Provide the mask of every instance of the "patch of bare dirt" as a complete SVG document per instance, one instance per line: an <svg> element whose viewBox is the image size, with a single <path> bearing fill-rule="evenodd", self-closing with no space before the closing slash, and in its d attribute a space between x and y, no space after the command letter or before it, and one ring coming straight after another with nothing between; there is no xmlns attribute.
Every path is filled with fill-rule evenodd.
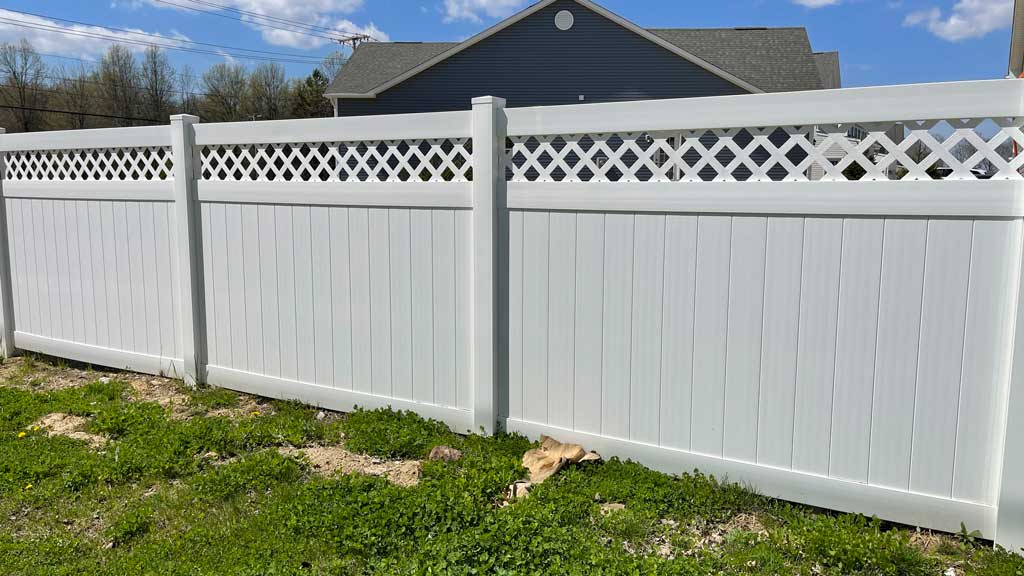
<svg viewBox="0 0 1024 576"><path fill-rule="evenodd" d="M48 436L62 436L87 442L94 449L102 448L109 440L103 436L86 432L83 430L88 423L88 419L64 413L52 413L43 417L33 424L32 429L43 429Z"/></svg>
<svg viewBox="0 0 1024 576"><path fill-rule="evenodd" d="M739 531L757 534L759 538L766 538L768 533L760 519L755 514L747 513L741 513L722 523L706 523L690 527L695 544L686 554L691 555L702 550L717 548L723 544L730 533Z"/></svg>
<svg viewBox="0 0 1024 576"><path fill-rule="evenodd" d="M267 402L262 398L246 394L239 394L238 404L232 407L220 408L212 410L206 413L205 416L210 417L225 417L231 419L238 419L247 418L255 416L272 415L274 412L273 406Z"/></svg>
<svg viewBox="0 0 1024 576"><path fill-rule="evenodd" d="M285 456L303 455L317 472L325 475L340 474L360 474L385 477L394 484L407 487L418 484L420 477L420 463L416 461L389 461L351 452L339 446L312 446L299 449L290 447L278 449Z"/></svg>
<svg viewBox="0 0 1024 576"><path fill-rule="evenodd" d="M133 398L138 401L145 402L154 402L166 409L170 409L172 418L185 419L191 414L189 408L190 398L179 391L177 382L167 378L154 377L137 374L125 375L129 378L116 378L126 382L131 386Z"/></svg>

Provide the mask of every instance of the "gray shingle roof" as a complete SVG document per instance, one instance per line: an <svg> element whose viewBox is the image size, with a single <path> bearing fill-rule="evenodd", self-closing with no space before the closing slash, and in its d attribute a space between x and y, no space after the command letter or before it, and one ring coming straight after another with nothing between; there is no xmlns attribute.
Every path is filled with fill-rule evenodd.
<svg viewBox="0 0 1024 576"><path fill-rule="evenodd" d="M750 28L746 29L650 29L651 33L767 92L811 90L824 88L823 80L805 29L801 28ZM458 45L458 43L425 43L399 42L395 43L364 43L359 45L326 92L330 94L364 94L440 54Z"/></svg>
<svg viewBox="0 0 1024 576"><path fill-rule="evenodd" d="M841 88L841 75L839 61L839 52L823 52L814 54L815 61L818 67L823 84L823 88L828 89Z"/></svg>
<svg viewBox="0 0 1024 576"><path fill-rule="evenodd" d="M341 71L328 88L327 93L363 94L459 44L448 42L421 43L409 42L381 43L373 42L359 44Z"/></svg>
<svg viewBox="0 0 1024 576"><path fill-rule="evenodd" d="M822 89L822 83L813 55L805 28L730 28L726 29L650 29L649 31L688 52L742 79L766 92L777 92Z"/></svg>

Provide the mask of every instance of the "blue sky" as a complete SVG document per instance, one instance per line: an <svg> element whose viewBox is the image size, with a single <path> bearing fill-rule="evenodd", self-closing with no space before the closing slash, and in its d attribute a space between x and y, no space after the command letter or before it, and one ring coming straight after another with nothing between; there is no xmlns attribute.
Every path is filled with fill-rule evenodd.
<svg viewBox="0 0 1024 576"><path fill-rule="evenodd" d="M0 42L28 37L52 64L76 65L77 61L56 56L95 60L108 44L107 40L59 33L57 29L130 38L145 42L155 39L86 27L67 20L162 35L169 44L181 46L184 39L309 57L328 53L333 47L326 39L282 29L294 28L279 20L271 22L236 12L219 11L222 17L185 9L171 4L214 11L209 2L271 17L302 22L333 30L370 33L381 39L409 41L455 41L467 38L531 3L527 0L5 0L0 11ZM602 5L644 27L804 26L808 29L814 50L840 50L845 86L998 78L1005 75L1013 0L715 0L599 0ZM170 52L173 62L188 65L200 72L225 56ZM285 66L291 76L308 75L311 63L289 63ZM10 21L29 22L34 28L19 27ZM11 10L38 14L31 17Z"/></svg>

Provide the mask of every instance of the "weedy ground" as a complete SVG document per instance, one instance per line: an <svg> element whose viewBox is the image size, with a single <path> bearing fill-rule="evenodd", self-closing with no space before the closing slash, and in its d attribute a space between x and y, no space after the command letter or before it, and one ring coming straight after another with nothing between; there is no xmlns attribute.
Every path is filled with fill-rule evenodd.
<svg viewBox="0 0 1024 576"><path fill-rule="evenodd" d="M698 474L664 475L618 459L569 468L533 490L527 498L509 502L505 489L525 474L519 461L531 442L518 436L458 437L438 423L383 410L339 416L291 403L263 400L210 387L190 390L171 380L138 375L96 372L29 357L7 362L0 372L0 575L48 575L528 574L969 575L1024 576L1024 560L971 537L932 534L775 501ZM454 462L423 461L430 449L440 444L460 449L464 457Z"/></svg>

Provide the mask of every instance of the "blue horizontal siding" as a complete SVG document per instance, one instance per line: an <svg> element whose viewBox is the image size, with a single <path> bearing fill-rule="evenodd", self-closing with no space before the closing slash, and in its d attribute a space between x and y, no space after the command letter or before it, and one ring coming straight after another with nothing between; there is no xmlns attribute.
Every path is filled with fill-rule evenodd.
<svg viewBox="0 0 1024 576"><path fill-rule="evenodd" d="M575 104L583 94L586 103L741 94L745 90L570 0L561 0L371 99L339 100L339 115L345 116L443 111L469 109L471 98L488 95L503 97L512 107ZM568 31L558 30L554 24L555 13L569 9L575 16L575 25Z"/></svg>

